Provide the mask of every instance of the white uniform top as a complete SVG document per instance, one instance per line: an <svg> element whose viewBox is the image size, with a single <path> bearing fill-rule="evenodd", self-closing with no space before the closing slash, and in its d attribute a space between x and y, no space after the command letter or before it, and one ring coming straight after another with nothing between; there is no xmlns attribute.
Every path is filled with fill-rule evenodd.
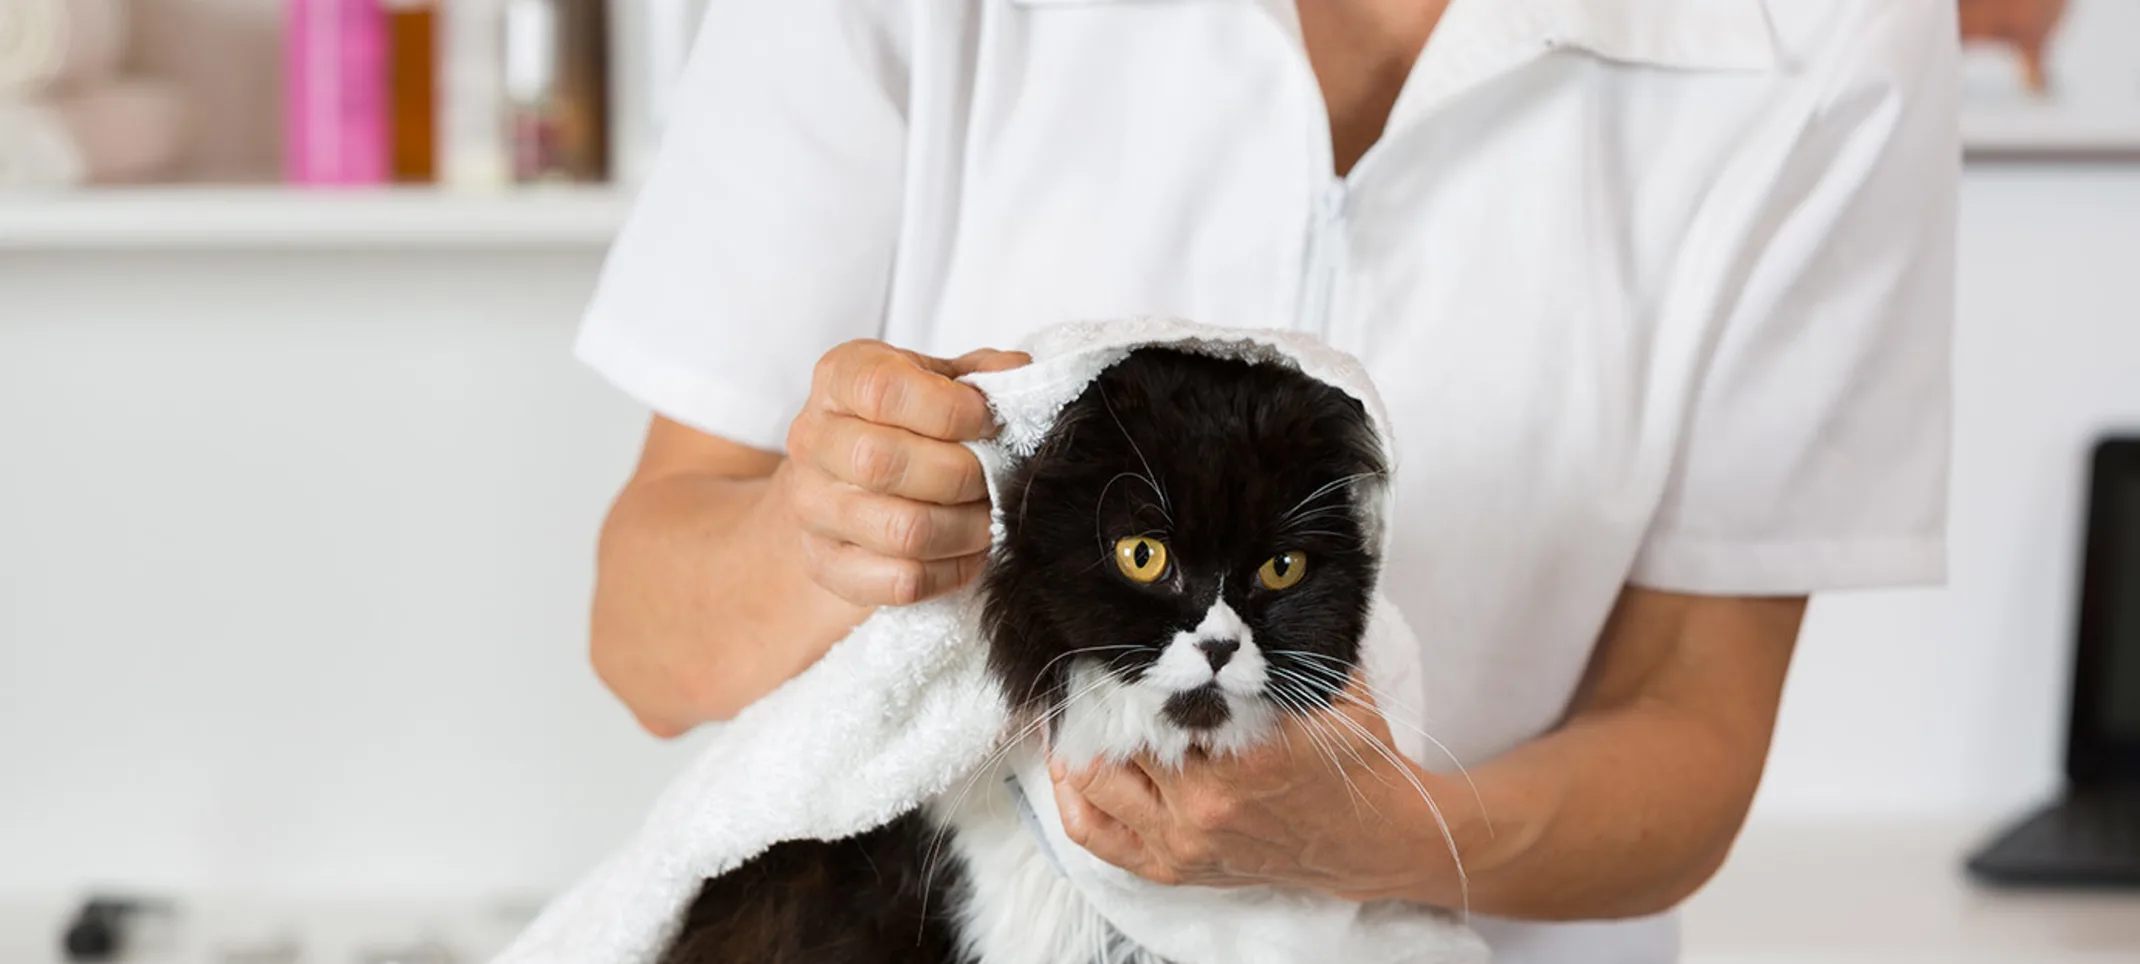
<svg viewBox="0 0 2140 964"><path fill-rule="evenodd" d="M1422 637L1434 734L1470 763L1547 731L1560 717L1623 584L1698 593L1781 594L1936 580L1942 576L1957 178L1956 35L1953 0L1454 0L1408 80L1381 139L1346 178L1334 176L1326 113L1290 0L715 0L685 78L668 144L612 256L577 345L582 358L662 415L733 440L778 451L820 354L847 338L876 337L936 355L1012 345L1033 329L1064 319L1164 313L1222 325L1304 328L1365 359L1386 397L1397 437L1396 513L1384 587ZM1676 929L1658 919L1606 924L1482 924L1506 963L1669 961Z"/></svg>

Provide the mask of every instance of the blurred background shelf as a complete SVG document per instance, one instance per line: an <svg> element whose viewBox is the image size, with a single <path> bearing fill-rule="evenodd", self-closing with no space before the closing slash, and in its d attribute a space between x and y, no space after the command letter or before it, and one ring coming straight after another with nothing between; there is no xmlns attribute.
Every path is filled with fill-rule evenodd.
<svg viewBox="0 0 2140 964"><path fill-rule="evenodd" d="M628 192L613 188L526 188L487 193L455 193L432 189L301 190L279 187L162 187L133 189L121 188L0 198L0 251L89 251L353 249L449 249L599 248L607 244L621 225L628 207Z"/></svg>

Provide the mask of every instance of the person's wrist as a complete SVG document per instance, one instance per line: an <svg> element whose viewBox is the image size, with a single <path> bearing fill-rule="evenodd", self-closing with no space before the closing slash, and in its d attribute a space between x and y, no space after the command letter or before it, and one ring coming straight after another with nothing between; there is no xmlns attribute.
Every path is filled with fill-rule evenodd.
<svg viewBox="0 0 2140 964"><path fill-rule="evenodd" d="M1469 788L1452 782L1407 760L1411 780L1380 781L1386 801L1377 804L1396 816L1396 822L1402 829L1397 841L1407 873L1388 896L1433 906L1459 910L1465 905L1465 876L1477 872L1471 859L1471 822L1476 816L1475 806L1458 807L1458 790L1469 800Z"/></svg>
<svg viewBox="0 0 2140 964"><path fill-rule="evenodd" d="M1403 900L1457 911L1470 910L1489 912L1505 868L1517 861L1537 838L1538 815L1515 813L1508 806L1487 810L1487 785L1470 777L1437 773L1407 761L1412 776L1431 798L1432 804L1407 780L1388 781L1395 786L1380 789L1387 801L1377 801L1402 829L1395 842L1409 871L1396 886L1370 896Z"/></svg>

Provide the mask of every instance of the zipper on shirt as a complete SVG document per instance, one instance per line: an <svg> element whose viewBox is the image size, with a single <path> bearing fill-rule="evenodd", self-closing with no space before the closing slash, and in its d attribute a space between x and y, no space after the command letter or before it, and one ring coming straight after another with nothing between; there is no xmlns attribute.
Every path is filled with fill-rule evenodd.
<svg viewBox="0 0 2140 964"><path fill-rule="evenodd" d="M1315 334L1328 343L1338 281L1347 267L1347 218L1352 193L1345 178L1333 178L1321 190L1313 203L1306 243L1296 329Z"/></svg>

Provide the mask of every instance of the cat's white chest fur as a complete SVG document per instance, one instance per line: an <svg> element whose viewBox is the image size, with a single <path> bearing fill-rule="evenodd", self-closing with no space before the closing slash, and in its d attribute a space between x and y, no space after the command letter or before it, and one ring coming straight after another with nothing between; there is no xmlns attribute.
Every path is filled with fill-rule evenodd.
<svg viewBox="0 0 2140 964"><path fill-rule="evenodd" d="M963 862L966 885L954 910L961 945L972 959L990 964L1167 964L1129 942L1095 912L1074 885L1058 872L1020 813L1020 804L1005 781L1009 766L998 766L980 775L963 799L932 806L932 818L950 835L946 847Z"/></svg>

